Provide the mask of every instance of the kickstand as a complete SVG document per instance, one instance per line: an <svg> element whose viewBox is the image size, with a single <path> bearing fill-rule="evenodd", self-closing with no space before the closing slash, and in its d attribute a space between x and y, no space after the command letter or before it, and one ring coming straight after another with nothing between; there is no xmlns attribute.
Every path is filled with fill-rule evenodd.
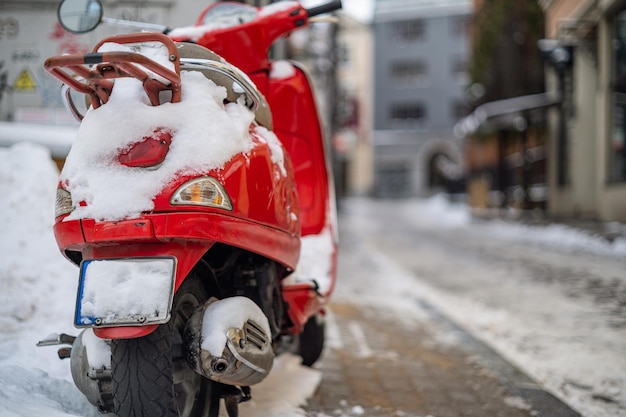
<svg viewBox="0 0 626 417"><path fill-rule="evenodd" d="M247 401L251 399L251 392L250 387L239 387L227 385L221 385L221 395L224 399L226 411L227 411L228 417L238 417L238 403Z"/></svg>

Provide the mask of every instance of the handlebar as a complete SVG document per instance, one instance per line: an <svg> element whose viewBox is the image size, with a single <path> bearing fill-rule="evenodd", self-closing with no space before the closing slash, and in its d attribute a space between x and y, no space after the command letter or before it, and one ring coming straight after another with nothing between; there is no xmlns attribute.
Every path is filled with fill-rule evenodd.
<svg viewBox="0 0 626 417"><path fill-rule="evenodd" d="M334 0L322 5L311 8L306 10L308 17L316 16L322 14L329 13L342 8L342 0Z"/></svg>

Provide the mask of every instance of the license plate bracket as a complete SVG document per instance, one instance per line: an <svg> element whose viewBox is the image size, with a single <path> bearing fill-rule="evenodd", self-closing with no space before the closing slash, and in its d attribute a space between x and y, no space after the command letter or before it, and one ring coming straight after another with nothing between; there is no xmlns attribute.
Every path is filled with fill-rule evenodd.
<svg viewBox="0 0 626 417"><path fill-rule="evenodd" d="M174 289L176 266L176 259L172 257L151 257L147 258L125 258L84 260L80 266L80 275L75 315L75 326L79 328L86 327L135 326L166 323L170 318Z"/></svg>

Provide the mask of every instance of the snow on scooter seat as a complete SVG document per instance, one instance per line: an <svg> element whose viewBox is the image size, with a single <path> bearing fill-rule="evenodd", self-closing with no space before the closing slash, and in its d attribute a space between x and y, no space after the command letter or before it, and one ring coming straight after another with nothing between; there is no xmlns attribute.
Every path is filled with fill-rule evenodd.
<svg viewBox="0 0 626 417"><path fill-rule="evenodd" d="M236 103L223 104L227 91L205 77L199 72L183 71L181 75L182 85L182 100L178 103L165 103L155 107L150 104L140 81L133 78L120 78L116 80L108 102L96 109L90 109L83 120L61 175L61 180L71 194L74 203L80 203L67 219L93 218L97 220L118 220L134 217L153 208L153 199L166 185L178 176L198 174L221 167L237 154L249 152L254 145L249 129L255 115L247 108ZM169 129L174 133L168 155L158 169L143 169L123 166L117 160L118 155L159 128ZM164 65L172 63L164 62L163 51L157 48L141 48L141 53ZM102 46L108 52L116 45L122 50L127 50L127 46L108 43Z"/></svg>

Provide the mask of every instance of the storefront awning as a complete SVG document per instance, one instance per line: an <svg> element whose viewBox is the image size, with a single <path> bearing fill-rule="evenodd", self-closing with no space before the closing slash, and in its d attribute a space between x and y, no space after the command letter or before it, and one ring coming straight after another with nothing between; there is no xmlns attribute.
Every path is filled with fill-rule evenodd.
<svg viewBox="0 0 626 417"><path fill-rule="evenodd" d="M525 114L537 110L541 110L559 104L560 100L546 93L530 95L495 101L483 104L476 108L474 112L457 123L454 129L456 136L463 137L479 132L483 132L487 133L496 130L506 128L516 128L520 123L526 121Z"/></svg>

